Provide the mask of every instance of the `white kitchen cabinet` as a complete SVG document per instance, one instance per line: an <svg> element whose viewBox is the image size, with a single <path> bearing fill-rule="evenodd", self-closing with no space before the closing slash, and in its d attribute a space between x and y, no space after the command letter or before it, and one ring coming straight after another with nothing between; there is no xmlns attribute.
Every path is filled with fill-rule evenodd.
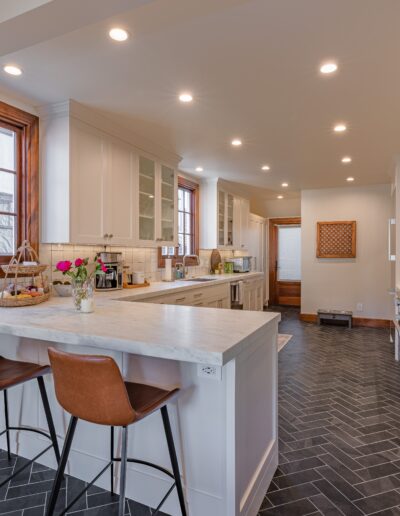
<svg viewBox="0 0 400 516"><path fill-rule="evenodd" d="M134 188L134 154L129 146L81 122L74 120L71 124L70 138L71 144L70 158L71 162L70 172L71 188L70 196L71 214L70 241L74 243L85 244L133 245L135 241L133 200Z"/></svg>
<svg viewBox="0 0 400 516"><path fill-rule="evenodd" d="M263 279L258 278L256 279L250 279L244 281L243 290L243 310L259 311L263 311Z"/></svg>
<svg viewBox="0 0 400 516"><path fill-rule="evenodd" d="M235 197L234 200L234 218L235 222L234 229L234 240L236 249L244 250L248 249L249 243L249 228L250 208L250 204L249 200L243 198Z"/></svg>
<svg viewBox="0 0 400 516"><path fill-rule="evenodd" d="M156 303L159 304L170 304L201 307L230 308L230 283L219 285L210 285L183 291L178 293L152 297L146 299L140 302Z"/></svg>
<svg viewBox="0 0 400 516"><path fill-rule="evenodd" d="M42 223L41 230L41 242L46 243L101 244L124 246L140 246L177 245L177 177L175 169L148 155L138 152L133 145L114 135L109 127L100 128L71 114L69 103L62 112L55 108L41 118ZM91 118L84 110L82 118Z"/></svg>
<svg viewBox="0 0 400 516"><path fill-rule="evenodd" d="M160 245L177 245L177 219L176 215L177 199L177 176L174 169L143 156L139 156L139 172L138 209L138 245L153 247Z"/></svg>
<svg viewBox="0 0 400 516"><path fill-rule="evenodd" d="M249 220L250 209L248 200L234 195L225 189L220 185L218 180L205 180L201 187L200 194L200 247L207 249L219 248L222 249L234 249L238 250L247 248L247 235Z"/></svg>

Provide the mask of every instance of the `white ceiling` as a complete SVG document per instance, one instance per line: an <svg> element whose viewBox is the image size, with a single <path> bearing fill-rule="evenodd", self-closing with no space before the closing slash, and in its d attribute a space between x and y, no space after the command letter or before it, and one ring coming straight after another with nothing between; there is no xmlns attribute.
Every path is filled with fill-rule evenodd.
<svg viewBox="0 0 400 516"><path fill-rule="evenodd" d="M79 16L78 6L84 3L70 0L55 0L41 7L40 19L43 25L40 34L24 15L0 24L0 41L7 42L7 51L14 46L15 51L2 56L0 43L0 64L13 63L22 66L24 74L17 78L0 73L0 87L11 89L39 104L64 100L70 98L101 110L108 116L182 156L181 169L191 173L201 164L205 176L216 176L262 189L273 199L281 189L281 181L291 184L285 196L295 196L300 189L347 185L346 176L355 176L357 185L389 182L392 159L400 150L400 58L400 0L175 0L97 1L86 0L85 5L94 4ZM132 36L126 43L116 44L107 37L108 29L115 24L127 28ZM320 63L329 58L337 60L340 69L334 76L322 77L318 70ZM176 96L183 90L191 90L195 99L191 105L180 105ZM350 129L343 135L332 134L332 125L344 120ZM229 141L237 135L243 139L242 148L232 148ZM25 20L24 49L16 36L22 29ZM353 163L343 166L340 160L345 154L353 157ZM263 174L259 169L264 162L270 164L271 171Z"/></svg>

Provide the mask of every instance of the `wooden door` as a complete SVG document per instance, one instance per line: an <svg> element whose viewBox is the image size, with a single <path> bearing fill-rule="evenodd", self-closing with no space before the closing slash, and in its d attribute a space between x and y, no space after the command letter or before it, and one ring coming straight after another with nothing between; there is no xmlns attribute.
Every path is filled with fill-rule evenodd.
<svg viewBox="0 0 400 516"><path fill-rule="evenodd" d="M301 302L301 280L280 279L279 274L279 258L278 254L279 238L279 227L299 226L302 220L298 217L292 218L288 218L270 219L269 228L269 288L270 292L269 303L275 305L300 306Z"/></svg>

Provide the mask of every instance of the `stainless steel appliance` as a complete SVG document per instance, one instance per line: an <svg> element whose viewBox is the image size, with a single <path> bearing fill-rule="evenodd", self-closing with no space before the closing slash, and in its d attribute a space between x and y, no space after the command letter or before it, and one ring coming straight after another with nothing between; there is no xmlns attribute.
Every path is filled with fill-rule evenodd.
<svg viewBox="0 0 400 516"><path fill-rule="evenodd" d="M99 291L106 291L122 289L123 287L123 270L122 253L110 252L103 252L98 256L103 262L107 270L106 272L99 271L95 276L95 289Z"/></svg>
<svg viewBox="0 0 400 516"><path fill-rule="evenodd" d="M238 282L233 282L230 284L231 302L231 309L242 310L243 310L243 281L236 281Z"/></svg>
<svg viewBox="0 0 400 516"><path fill-rule="evenodd" d="M250 255L245 257L241 257L229 259L231 260L229 261L233 261L233 271L237 273L251 272L251 259Z"/></svg>

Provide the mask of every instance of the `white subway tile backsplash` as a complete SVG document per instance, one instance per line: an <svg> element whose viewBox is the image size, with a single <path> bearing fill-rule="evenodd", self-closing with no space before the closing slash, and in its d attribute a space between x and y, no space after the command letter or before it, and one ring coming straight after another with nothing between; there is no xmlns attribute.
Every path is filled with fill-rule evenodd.
<svg viewBox="0 0 400 516"><path fill-rule="evenodd" d="M50 265L47 273L50 281L68 279L54 269L58 261L65 260L74 261L77 257L94 259L95 255L104 249L100 246L78 246L59 244L41 244L39 252L39 257L42 263ZM145 272L146 278L152 282L161 281L163 276L163 269L158 269L158 250L150 248L113 248L112 250L116 252L122 252L124 264L129 267L129 272ZM189 267L189 275L201 275L209 273L211 251L207 250L200 250L200 266L196 267Z"/></svg>

